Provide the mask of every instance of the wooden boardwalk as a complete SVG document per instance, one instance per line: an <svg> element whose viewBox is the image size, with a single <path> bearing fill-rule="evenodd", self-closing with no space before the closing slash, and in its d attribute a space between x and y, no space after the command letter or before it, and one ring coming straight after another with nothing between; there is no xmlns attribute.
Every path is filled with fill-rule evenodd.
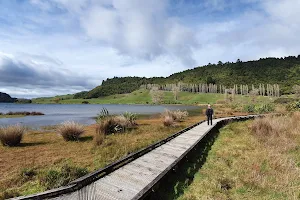
<svg viewBox="0 0 300 200"><path fill-rule="evenodd" d="M233 119L246 119L256 117L254 115L250 116L245 116L221 118L213 120L213 125L207 125L206 121L185 132L166 143L158 147L138 158L119 168L107 175L85 186L80 189L67 194L63 194L57 197L50 199L57 200L128 200L139 199L144 196L146 192L147 192L169 172L189 151L195 147L204 136L208 133L219 123ZM41 198L32 198L35 199L43 199Z"/></svg>

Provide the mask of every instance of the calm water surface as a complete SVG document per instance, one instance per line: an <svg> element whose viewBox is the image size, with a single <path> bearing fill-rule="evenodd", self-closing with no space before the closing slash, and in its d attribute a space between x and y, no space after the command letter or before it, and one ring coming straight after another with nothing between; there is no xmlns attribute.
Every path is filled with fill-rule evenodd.
<svg viewBox="0 0 300 200"><path fill-rule="evenodd" d="M195 106L181 106L149 105L121 105L103 104L99 105L87 104L89 105L81 104L72 104L68 105L62 104L22 104L0 103L0 112L5 113L10 111L14 112L18 111L41 112L45 114L44 116L30 116L18 118L0 118L0 125L10 125L19 123L27 126L36 127L59 124L65 121L72 120L84 124L90 124L95 123L94 117L100 112L102 108L106 108L110 114L120 114L126 112L126 111L141 114L153 114L162 112L166 109L174 110L179 109L184 109L189 110L198 108Z"/></svg>

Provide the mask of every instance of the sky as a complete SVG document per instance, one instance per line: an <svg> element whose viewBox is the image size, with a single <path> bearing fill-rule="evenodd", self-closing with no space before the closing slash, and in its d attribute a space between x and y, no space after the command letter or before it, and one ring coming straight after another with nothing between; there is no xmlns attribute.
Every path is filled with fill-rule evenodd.
<svg viewBox="0 0 300 200"><path fill-rule="evenodd" d="M0 92L5 92L14 97L29 98L73 93L94 88L107 78L129 76L151 77L156 76L168 76L173 73L219 61L226 62L234 62L238 59L245 61L268 57L280 57L292 55L296 56L300 54L300 19L299 15L300 5L300 0L0 0Z"/></svg>

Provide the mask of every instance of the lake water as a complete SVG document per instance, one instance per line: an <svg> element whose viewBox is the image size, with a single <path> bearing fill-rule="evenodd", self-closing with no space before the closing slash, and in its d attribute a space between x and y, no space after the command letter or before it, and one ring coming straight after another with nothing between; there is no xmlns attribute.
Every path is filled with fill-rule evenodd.
<svg viewBox="0 0 300 200"><path fill-rule="evenodd" d="M12 112L23 111L34 112L32 111L41 112L46 115L40 116L30 116L18 118L0 118L0 125L4 125L21 124L32 127L36 127L59 124L65 121L75 121L84 124L91 124L95 123L94 117L100 112L102 108L106 108L110 114L120 114L126 112L132 112L140 114L150 114L161 113L166 109L173 110L180 109L185 110L197 109L197 107L195 106L157 105L121 105L103 104L99 105L91 104L71 104L67 105L63 104L20 104L4 103L0 103L0 112L5 113L12 111Z"/></svg>

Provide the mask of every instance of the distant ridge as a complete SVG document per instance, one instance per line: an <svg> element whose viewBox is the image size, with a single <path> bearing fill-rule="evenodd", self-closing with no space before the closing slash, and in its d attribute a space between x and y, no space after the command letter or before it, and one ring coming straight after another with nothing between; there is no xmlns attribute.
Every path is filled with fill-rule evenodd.
<svg viewBox="0 0 300 200"><path fill-rule="evenodd" d="M11 97L9 94L4 93L0 92L0 103L12 103L16 101L16 99Z"/></svg>
<svg viewBox="0 0 300 200"><path fill-rule="evenodd" d="M116 94L120 94L129 93L139 89L142 84L158 84L177 83L179 82L196 84L201 83L208 83L219 84L231 87L235 84L253 84L257 86L260 84L279 84L280 86L281 93L286 94L291 92L293 85L300 85L300 55L298 56L292 56L281 58L265 58L253 61L242 62L238 59L235 63L231 62L222 63L220 60L217 64L210 64L200 67L198 67L173 74L168 77L155 77L151 78L139 77L116 77L103 81L102 84L89 91L80 92L74 95L74 98L94 98Z"/></svg>

